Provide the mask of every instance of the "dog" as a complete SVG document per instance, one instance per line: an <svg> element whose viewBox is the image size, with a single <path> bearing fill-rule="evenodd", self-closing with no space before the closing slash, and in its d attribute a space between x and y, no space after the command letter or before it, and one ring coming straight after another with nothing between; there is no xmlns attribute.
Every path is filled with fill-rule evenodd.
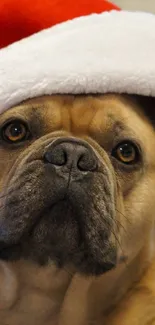
<svg viewBox="0 0 155 325"><path fill-rule="evenodd" d="M154 99L138 96L107 94L108 95L62 96L54 95L35 98L26 101L0 115L0 240L0 325L148 325L155 324L155 159Z"/></svg>

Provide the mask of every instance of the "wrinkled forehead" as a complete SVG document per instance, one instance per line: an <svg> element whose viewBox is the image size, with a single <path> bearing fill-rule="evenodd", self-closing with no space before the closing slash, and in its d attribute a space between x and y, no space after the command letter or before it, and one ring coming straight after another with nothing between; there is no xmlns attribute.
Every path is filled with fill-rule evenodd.
<svg viewBox="0 0 155 325"><path fill-rule="evenodd" d="M46 127L46 130L59 129L63 129L67 131L87 133L92 133L97 131L106 132L110 131L115 133L124 132L129 132L135 136L141 135L141 138L149 136L149 133L154 131L152 127L140 106L130 97L118 95L110 94L109 95L99 96L70 96L66 95L64 96L44 96L29 100L17 106L12 108L0 116L0 123L7 119L14 118L21 118L33 122L39 126ZM143 131L145 127L146 132Z"/></svg>

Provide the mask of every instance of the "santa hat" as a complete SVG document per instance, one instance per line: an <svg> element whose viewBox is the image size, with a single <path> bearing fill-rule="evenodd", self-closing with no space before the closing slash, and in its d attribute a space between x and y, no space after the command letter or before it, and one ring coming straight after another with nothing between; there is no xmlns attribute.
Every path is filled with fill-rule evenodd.
<svg viewBox="0 0 155 325"><path fill-rule="evenodd" d="M0 113L25 100L38 96L56 94L101 94L112 92L155 96L155 15L147 13L122 11L114 5L104 0L25 0L0 0Z"/></svg>

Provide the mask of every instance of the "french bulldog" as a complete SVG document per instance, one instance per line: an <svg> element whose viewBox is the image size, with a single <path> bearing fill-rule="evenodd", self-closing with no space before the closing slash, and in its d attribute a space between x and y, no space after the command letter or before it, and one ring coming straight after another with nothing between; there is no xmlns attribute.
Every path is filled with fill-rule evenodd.
<svg viewBox="0 0 155 325"><path fill-rule="evenodd" d="M155 324L155 171L154 99L144 97L113 94L102 95L72 96L44 96L25 101L0 115L0 257L0 325L148 325Z"/></svg>

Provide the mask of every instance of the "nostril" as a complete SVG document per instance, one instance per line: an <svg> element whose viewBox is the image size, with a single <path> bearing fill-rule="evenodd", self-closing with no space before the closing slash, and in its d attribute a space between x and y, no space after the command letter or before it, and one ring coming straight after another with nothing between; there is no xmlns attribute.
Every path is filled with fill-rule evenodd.
<svg viewBox="0 0 155 325"><path fill-rule="evenodd" d="M82 154L79 159L77 163L77 166L80 171L95 171L97 168L97 163L95 157L93 157L93 155Z"/></svg>
<svg viewBox="0 0 155 325"><path fill-rule="evenodd" d="M63 151L63 148L55 148L51 151L49 151L45 153L44 158L45 162L49 163L56 166L61 166L66 165L67 161L67 155L64 149Z"/></svg>

